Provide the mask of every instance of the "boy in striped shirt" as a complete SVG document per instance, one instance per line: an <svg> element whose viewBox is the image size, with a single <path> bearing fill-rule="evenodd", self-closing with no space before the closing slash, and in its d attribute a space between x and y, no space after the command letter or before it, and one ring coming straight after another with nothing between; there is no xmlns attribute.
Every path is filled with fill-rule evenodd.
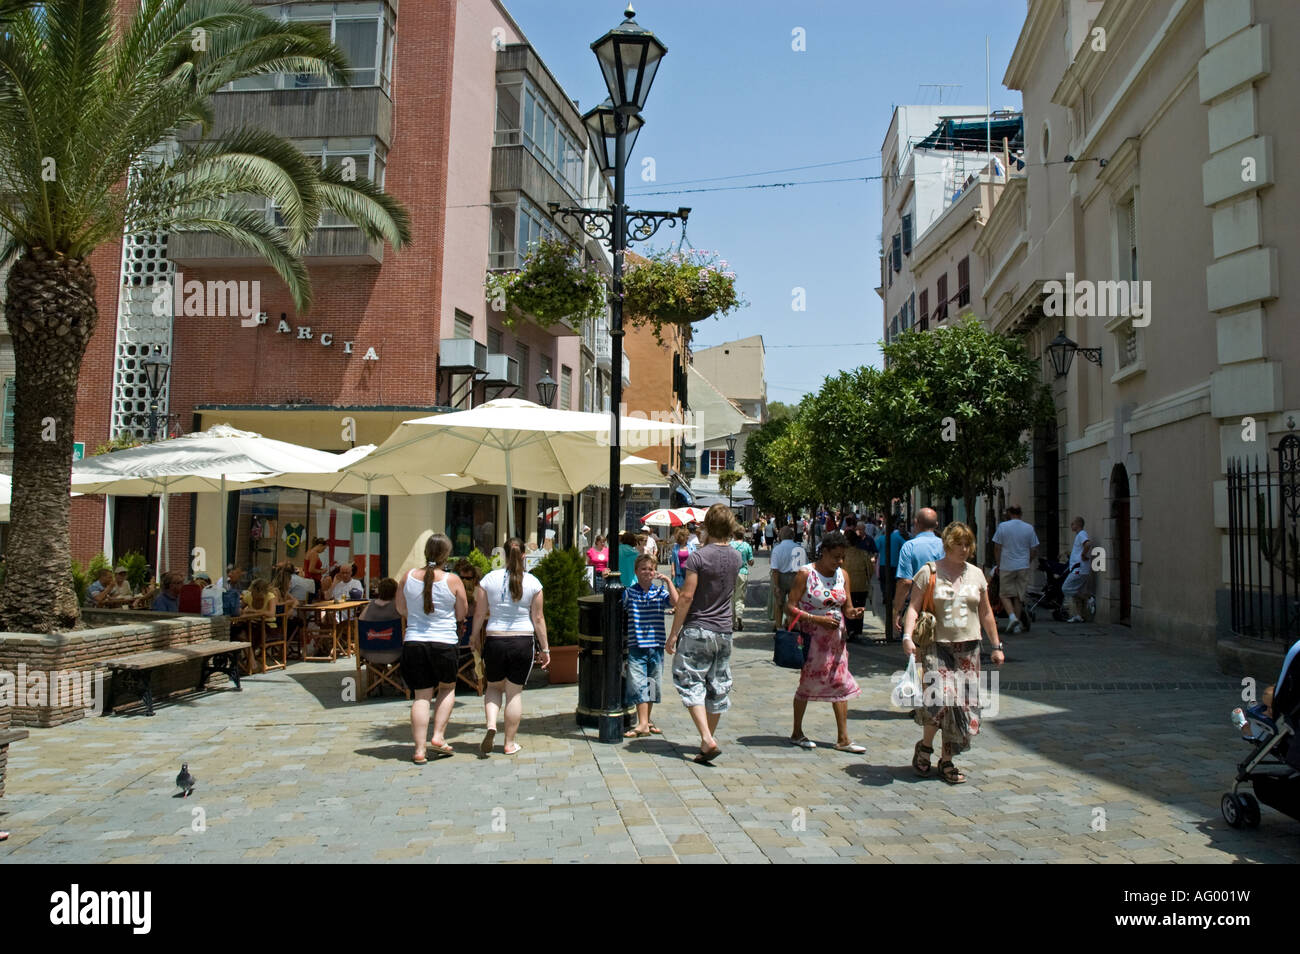
<svg viewBox="0 0 1300 954"><path fill-rule="evenodd" d="M624 590L624 604L628 617L627 677L625 695L627 705L635 704L637 711L637 724L625 733L624 738L639 738L662 732L650 721L651 706L660 700L660 682L666 638L664 615L676 605L678 592L671 578L657 571L657 563L654 557L642 553L635 561L636 583Z"/></svg>

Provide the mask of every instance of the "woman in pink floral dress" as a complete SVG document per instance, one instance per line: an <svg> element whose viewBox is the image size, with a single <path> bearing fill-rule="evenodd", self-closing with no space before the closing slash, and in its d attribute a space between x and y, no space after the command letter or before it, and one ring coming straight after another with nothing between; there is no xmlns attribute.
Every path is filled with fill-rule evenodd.
<svg viewBox="0 0 1300 954"><path fill-rule="evenodd" d="M798 569L785 609L793 621L792 626L804 634L805 662L794 698L791 743L806 749L816 748L816 744L804 734L802 723L808 701L831 702L837 725L836 749L860 754L866 750L849 739L847 720L848 700L859 695L861 691L848 668L848 661L845 619L857 619L863 615L863 607L853 607L844 571L841 567L846 541L841 531L833 531L822 538L820 554L816 561Z"/></svg>

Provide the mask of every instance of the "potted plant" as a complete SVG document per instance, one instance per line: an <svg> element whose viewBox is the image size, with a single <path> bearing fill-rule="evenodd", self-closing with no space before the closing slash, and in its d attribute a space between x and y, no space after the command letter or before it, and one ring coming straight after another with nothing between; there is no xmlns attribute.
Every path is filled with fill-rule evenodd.
<svg viewBox="0 0 1300 954"><path fill-rule="evenodd" d="M527 314L544 328L566 320L576 327L586 320L596 318L604 313L606 297L605 276L595 264L584 262L582 252L564 239L541 239L531 249L521 269L510 271L489 272L485 280L486 296L495 310L504 312L503 323L511 329Z"/></svg>
<svg viewBox="0 0 1300 954"><path fill-rule="evenodd" d="M540 560L531 571L543 585L544 610L551 660L548 672L550 684L570 684L578 682L578 637L579 619L578 598L586 594L588 590L585 577L585 560L576 549L556 549Z"/></svg>
<svg viewBox="0 0 1300 954"><path fill-rule="evenodd" d="M662 341L662 328L665 323L689 325L714 315L728 314L746 303L736 290L736 275L717 254L694 249L684 251L655 253L647 257L631 257L623 281L623 300L625 320L634 325L650 324L658 340Z"/></svg>

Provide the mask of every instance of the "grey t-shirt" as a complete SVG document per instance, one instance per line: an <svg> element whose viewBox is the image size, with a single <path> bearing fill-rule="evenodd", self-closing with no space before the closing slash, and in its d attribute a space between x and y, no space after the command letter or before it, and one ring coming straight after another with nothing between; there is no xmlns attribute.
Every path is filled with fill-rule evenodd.
<svg viewBox="0 0 1300 954"><path fill-rule="evenodd" d="M698 578L693 600L683 626L697 626L718 632L730 633L733 627L732 612L732 599L741 562L741 554L726 543L719 545L710 544L700 547L690 554L684 565L684 572L697 572Z"/></svg>

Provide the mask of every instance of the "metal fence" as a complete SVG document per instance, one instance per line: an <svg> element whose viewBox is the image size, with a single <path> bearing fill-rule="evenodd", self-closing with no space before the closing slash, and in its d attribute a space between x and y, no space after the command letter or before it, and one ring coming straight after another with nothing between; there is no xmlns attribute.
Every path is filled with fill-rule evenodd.
<svg viewBox="0 0 1300 954"><path fill-rule="evenodd" d="M1284 436L1276 449L1262 460L1231 460L1227 474L1228 542L1230 573L1230 610L1232 631L1238 635L1292 644L1300 637L1300 437L1293 433Z"/></svg>

